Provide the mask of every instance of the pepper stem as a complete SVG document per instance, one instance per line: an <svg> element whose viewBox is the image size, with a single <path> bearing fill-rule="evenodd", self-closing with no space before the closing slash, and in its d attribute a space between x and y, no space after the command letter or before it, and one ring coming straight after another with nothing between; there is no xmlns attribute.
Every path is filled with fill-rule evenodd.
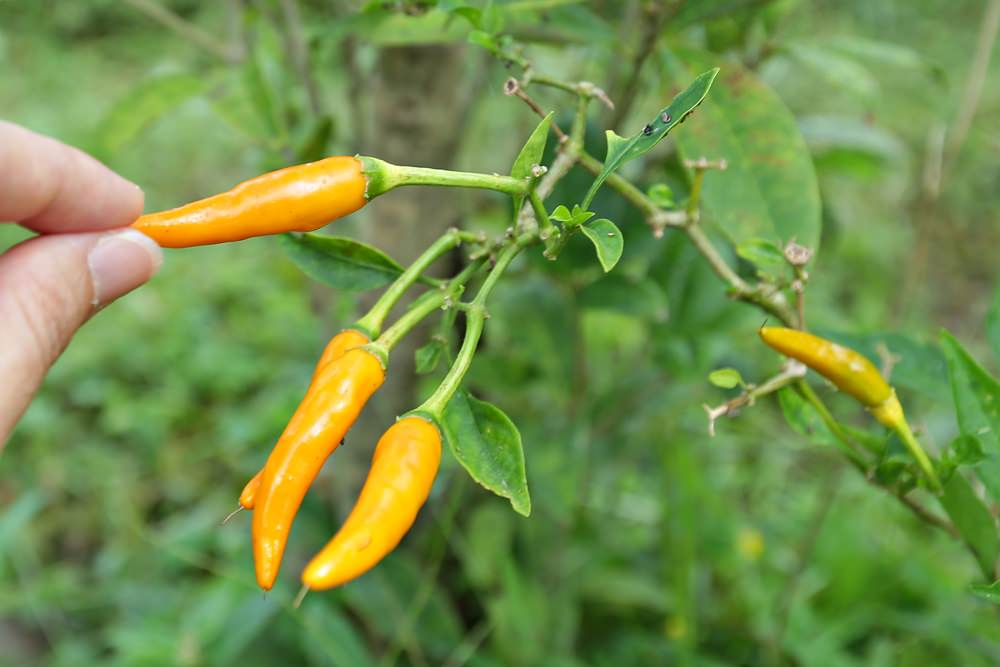
<svg viewBox="0 0 1000 667"><path fill-rule="evenodd" d="M453 278L439 288L426 292L417 299L403 315L384 331L375 343L381 346L388 352L408 333L433 311L446 305L448 298L457 299L460 295L465 283L482 267L484 260L480 259L469 264Z"/></svg>
<svg viewBox="0 0 1000 667"><path fill-rule="evenodd" d="M525 245L525 241L518 239L501 251L494 266L486 278L472 302L466 308L466 330L462 345L454 363L433 394L421 405L411 412L426 414L440 421L445 407L461 384L472 362L487 316L485 305L486 300L509 265Z"/></svg>
<svg viewBox="0 0 1000 667"><path fill-rule="evenodd" d="M512 195L526 195L530 187L530 181L508 176L470 172L463 172L392 164L369 156L359 156L367 183L365 197L369 200L397 187L409 185L427 185L447 187L461 187L492 190Z"/></svg>
<svg viewBox="0 0 1000 667"><path fill-rule="evenodd" d="M420 277L429 266L440 257L466 240L468 234L454 228L447 231L430 246L394 281L364 316L355 323L355 327L364 332L372 338L378 337L385 320L391 310L403 295Z"/></svg>

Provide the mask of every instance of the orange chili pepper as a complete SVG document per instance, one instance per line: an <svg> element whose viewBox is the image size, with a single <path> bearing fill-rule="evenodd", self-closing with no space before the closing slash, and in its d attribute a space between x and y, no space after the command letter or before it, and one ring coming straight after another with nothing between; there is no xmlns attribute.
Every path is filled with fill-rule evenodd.
<svg viewBox="0 0 1000 667"><path fill-rule="evenodd" d="M367 181L362 171L362 163L355 157L339 156L274 171L243 182L230 190L174 209L141 216L131 225L151 237L162 247L176 248L197 246L242 240L252 237L295 231L311 231L359 209L367 203L366 194Z"/></svg>
<svg viewBox="0 0 1000 667"><path fill-rule="evenodd" d="M348 351L319 368L307 393L276 444L263 469L260 486L257 492L252 527L256 575L259 585L267 591L272 587L278 572L292 522L306 492L329 455L335 450L369 398L384 382L384 370L378 358L363 347Z"/></svg>
<svg viewBox="0 0 1000 667"><path fill-rule="evenodd" d="M324 350L317 364L310 382L310 388L322 369L331 361L340 357L348 350L368 344L370 340L366 335L355 329L348 329L341 332L332 338ZM255 503L255 496L260 483L263 469L248 481L240 495L239 504L243 509L252 510Z"/></svg>
<svg viewBox="0 0 1000 667"><path fill-rule="evenodd" d="M251 510L255 507L256 493L259 488L262 474L260 470L256 475L247 482L242 491L239 498L239 505L244 509Z"/></svg>
<svg viewBox="0 0 1000 667"><path fill-rule="evenodd" d="M426 501L439 466L441 453L441 437L437 426L420 416L408 416L398 421L383 434L376 447L370 472L356 504L343 526L327 545L314 557L302 574L302 582L311 589L325 590L358 578L377 564L395 548L412 525L419 510Z"/></svg>

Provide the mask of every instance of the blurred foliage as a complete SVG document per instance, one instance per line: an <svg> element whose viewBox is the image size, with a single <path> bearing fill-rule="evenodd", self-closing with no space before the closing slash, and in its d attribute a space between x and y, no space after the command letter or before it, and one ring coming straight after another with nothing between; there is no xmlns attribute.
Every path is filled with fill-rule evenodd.
<svg viewBox="0 0 1000 667"><path fill-rule="evenodd" d="M7 447L0 479L0 664L19 665L552 665L993 665L1000 662L1000 618L968 552L846 467L817 422L787 398L762 400L708 436L701 403L717 404L733 393L705 381L711 369L732 368L749 382L775 372L779 361L756 341L760 312L726 299L721 283L680 233L654 238L639 216L605 188L592 207L620 227L627 241L616 271L604 277L585 238L575 238L554 264L533 253L517 264L490 302L492 317L468 387L512 416L523 438L533 511L526 519L474 484L450 456L412 533L380 567L338 591L308 596L301 610L290 609L298 570L338 526L361 479L351 467L325 472L303 506L279 585L265 597L254 586L246 515L219 526L291 414L327 336L356 316L355 297L315 286L269 239L172 253L154 282L106 310L85 327L55 368ZM662 23L619 134L632 135L686 83L692 49L731 72L743 67L765 97L782 100L791 112L773 124L797 125L819 179L823 231L807 294L810 325L879 359L879 346L900 357L892 377L926 444L960 464L984 467L967 438L991 418L969 383L997 367L998 311L993 298L1000 172L1000 73L991 70L967 140L946 153L939 195L927 192L937 137L958 115L984 3L977 0L904 0L831 2L694 0L651 5L677 13ZM4 117L82 147L144 187L151 210L216 192L263 170L324 154L364 152L365 85L386 45L465 41L470 69L486 49L518 43L540 71L624 91L649 21L646 2L542 0L336 3L299 0L300 30L318 98L314 101L293 60L283 1L5 1L0 1L0 92ZM538 119L501 91L505 63L490 61L456 160L462 168L505 172ZM626 175L682 203L689 192L680 157L719 146L698 115ZM952 346L947 359L973 379L955 384L972 411L960 425L952 409L948 362L934 341L941 326L957 334L985 371ZM466 197L470 228L503 229L510 206L501 197ZM725 224L731 201L710 171L705 190L708 223ZM872 430L864 411L816 383L841 420ZM551 201L580 202L591 178L575 171L561 183ZM543 90L538 99L564 123L571 101ZM167 7L185 29L167 29L139 7ZM593 115L587 149L602 156L604 119ZM0 249L28 236L5 225ZM364 211L337 230L360 233ZM215 51L182 30L213 36ZM969 489L957 489L949 502L970 502ZM791 430L780 409L801 415Z"/></svg>

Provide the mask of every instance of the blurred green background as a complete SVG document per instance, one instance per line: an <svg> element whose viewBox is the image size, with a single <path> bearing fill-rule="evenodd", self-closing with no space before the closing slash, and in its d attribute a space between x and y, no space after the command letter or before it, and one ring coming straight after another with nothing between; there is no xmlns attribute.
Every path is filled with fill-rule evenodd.
<svg viewBox="0 0 1000 667"><path fill-rule="evenodd" d="M101 313L74 339L6 447L0 467L0 661L5 665L603 665L1000 665L1000 615L966 590L978 569L959 543L914 518L898 501L856 475L827 443L789 429L773 396L722 423L709 439L702 404L719 404L729 395L704 380L710 369L730 365L756 381L776 371L780 360L757 342L760 312L734 302L680 233L654 239L638 214L604 191L594 207L623 227L628 245L621 267L603 279L585 242L573 243L554 266L532 251L499 287L469 387L506 410L522 431L534 511L527 520L471 481L449 455L414 530L379 568L336 592L309 595L300 610L290 609L302 565L335 532L359 489L376 435L432 385L412 375L409 351L394 356L393 381L318 480L300 512L279 584L265 596L254 585L247 513L219 526L292 414L327 337L353 320L367 298L313 284L270 239L172 252L152 283ZM624 118L593 108L591 151L603 156L603 128L633 133L683 85L663 67L666 55L691 46L712 52L722 68L739 60L775 91L794 114L814 160L823 199L823 236L807 294L810 325L868 346L889 336L904 353L893 377L927 445L939 452L957 432L941 355L929 343L946 326L995 370L981 323L993 300L1000 192L1000 72L988 66L974 108L966 93L989 0L585 2L514 0L490 3L492 28L516 38L540 72L598 83L617 99L627 94L636 54L652 43ZM144 188L149 211L214 193L267 169L324 154L363 153L414 164L504 173L537 119L501 88L510 70L468 39L471 25L451 10L466 3L142 0L0 0L0 116L88 150ZM510 204L495 195L426 189L388 194L330 231L364 237L404 262L446 226L502 230ZM628 176L643 184L666 180L682 195L673 138ZM842 420L870 426L865 412L817 384ZM551 201L572 201L590 178L574 172ZM573 100L543 89L538 100L567 119ZM7 224L0 228L0 250L29 235Z"/></svg>

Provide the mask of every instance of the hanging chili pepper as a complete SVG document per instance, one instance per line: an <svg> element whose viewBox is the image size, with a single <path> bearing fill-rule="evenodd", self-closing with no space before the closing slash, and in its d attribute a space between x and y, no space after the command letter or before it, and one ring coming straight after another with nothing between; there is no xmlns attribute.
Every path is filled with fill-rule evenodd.
<svg viewBox="0 0 1000 667"><path fill-rule="evenodd" d="M383 434L376 447L370 472L356 504L343 526L321 552L315 556L303 572L302 581L308 588L322 590L338 586L362 575L377 564L395 548L412 525L419 510L426 501L439 466L441 453L441 437L437 426L421 416L408 416L399 420Z"/></svg>
<svg viewBox="0 0 1000 667"><path fill-rule="evenodd" d="M324 350L317 364L310 382L310 389L315 382L321 371L329 362L340 357L348 350L366 345L370 342L368 336L355 329L348 329L341 332L332 338ZM254 508L256 492L259 486L263 469L248 481L240 495L239 504L243 509L250 510Z"/></svg>
<svg viewBox="0 0 1000 667"><path fill-rule="evenodd" d="M840 389L863 404L879 422L895 431L925 473L933 488L940 490L940 484L932 462L912 433L895 392L868 358L853 350L806 332L780 327L762 327L758 333L767 345L787 356L796 359L824 376Z"/></svg>
<svg viewBox="0 0 1000 667"><path fill-rule="evenodd" d="M329 455L337 448L369 398L384 382L384 369L379 359L363 347L347 351L318 369L312 385L279 439L263 468L260 485L256 495L252 527L256 574L259 585L267 591L272 587L278 572L292 522L306 492Z"/></svg>
<svg viewBox="0 0 1000 667"><path fill-rule="evenodd" d="M879 371L868 358L855 351L806 332L782 327L762 327L758 333L767 345L787 356L798 360L827 378L841 390L850 395L867 407L874 407L886 401L893 392Z"/></svg>
<svg viewBox="0 0 1000 667"><path fill-rule="evenodd" d="M338 156L274 171L243 182L230 190L174 209L143 215L131 225L151 237L162 247L180 248L236 241L258 236L295 231L303 232L315 230L331 221L356 211L367 203L366 192L367 181L362 171L362 164L356 157Z"/></svg>

